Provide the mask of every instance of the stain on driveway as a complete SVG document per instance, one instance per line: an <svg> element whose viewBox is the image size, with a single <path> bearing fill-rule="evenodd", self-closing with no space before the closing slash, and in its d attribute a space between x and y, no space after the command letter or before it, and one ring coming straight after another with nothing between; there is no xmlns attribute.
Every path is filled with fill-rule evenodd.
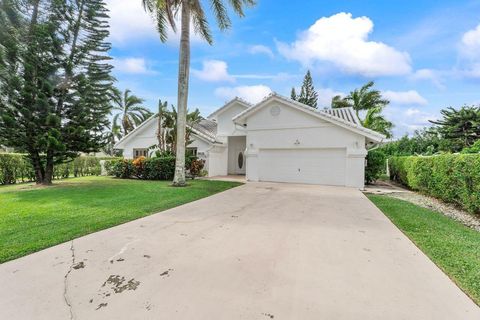
<svg viewBox="0 0 480 320"><path fill-rule="evenodd" d="M0 265L0 319L129 319L337 319L480 319L480 309L460 290L422 253L358 190L348 188L269 183L249 183L243 186L163 212L83 237L67 243ZM64 287L68 297L64 300Z"/></svg>

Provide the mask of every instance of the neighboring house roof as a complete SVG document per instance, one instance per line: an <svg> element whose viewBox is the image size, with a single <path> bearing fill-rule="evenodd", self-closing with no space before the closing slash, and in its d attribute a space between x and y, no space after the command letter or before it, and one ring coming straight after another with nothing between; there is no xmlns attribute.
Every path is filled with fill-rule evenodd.
<svg viewBox="0 0 480 320"><path fill-rule="evenodd" d="M277 99L296 109L329 122L336 124L349 130L363 135L376 142L381 142L387 137L377 132L362 126L352 107L350 108L330 109L320 110L316 109L273 92L257 104L242 112L232 119L234 122L239 123L259 110L269 102L274 99Z"/></svg>
<svg viewBox="0 0 480 320"><path fill-rule="evenodd" d="M197 136L208 142L221 144L221 142L218 142L215 137L217 130L217 124L213 121L207 119L203 119L198 123L193 126L187 125L188 128ZM122 149L120 145L131 138L137 134L139 130L151 122L157 120L157 114L155 114L143 122L137 127L119 140L114 147L116 149Z"/></svg>
<svg viewBox="0 0 480 320"><path fill-rule="evenodd" d="M209 119L210 119L216 116L217 116L228 109L235 104L236 101L239 105L246 107L244 108L247 109L253 106L252 105L252 104L238 97L235 97L235 98L226 103L225 105L215 111L206 118Z"/></svg>

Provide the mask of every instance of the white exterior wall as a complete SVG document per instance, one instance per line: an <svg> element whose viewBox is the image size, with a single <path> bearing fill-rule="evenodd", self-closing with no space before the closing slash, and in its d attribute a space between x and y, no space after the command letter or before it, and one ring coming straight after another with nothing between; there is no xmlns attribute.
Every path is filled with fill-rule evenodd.
<svg viewBox="0 0 480 320"><path fill-rule="evenodd" d="M254 113L247 119L248 130L247 139L247 179L253 181L259 181L259 152L263 149L295 149L346 148L346 171L345 186L364 188L364 160L366 155L365 144L365 137L338 126L306 114L276 101L272 101L267 105ZM280 107L280 113L274 117L270 111L273 105Z"/></svg>
<svg viewBox="0 0 480 320"><path fill-rule="evenodd" d="M118 149L123 149L123 154L124 158L129 159L133 159L133 149L142 148L148 148L159 143L156 136L157 128L157 123L156 119L152 119L142 127L128 137L117 146Z"/></svg>
<svg viewBox="0 0 480 320"><path fill-rule="evenodd" d="M216 146L208 151L209 166L208 169L208 176L223 176L228 174L228 136L246 136L246 130L240 126L236 125L232 120L232 118L247 109L244 105L238 102L233 102L231 106L222 111L209 119L213 120L217 122L217 141L221 142L222 146Z"/></svg>
<svg viewBox="0 0 480 320"><path fill-rule="evenodd" d="M157 124L156 118L151 120L143 126L137 130L134 134L128 137L123 141L117 145L117 149L123 149L123 154L124 158L129 159L133 159L133 149L148 148L158 143L157 136ZM212 145L203 139L199 138L195 135L191 134L190 138L194 141L186 147L196 147L199 158L206 160L206 164L205 168L208 168L208 151Z"/></svg>
<svg viewBox="0 0 480 320"><path fill-rule="evenodd" d="M193 134L192 133L189 139L193 141L186 147L189 148L197 148L197 155L198 159L205 160L204 170L208 171L209 165L208 151L210 148L211 144Z"/></svg>
<svg viewBox="0 0 480 320"><path fill-rule="evenodd" d="M213 146L208 152L208 160L209 164L208 169L208 177L219 176L224 176L228 174L228 148L225 146Z"/></svg>
<svg viewBox="0 0 480 320"><path fill-rule="evenodd" d="M232 118L246 109L244 106L239 103L234 102L234 104L213 118L217 123L217 135L219 138L238 135L246 135L246 131L242 128L234 123L232 120Z"/></svg>

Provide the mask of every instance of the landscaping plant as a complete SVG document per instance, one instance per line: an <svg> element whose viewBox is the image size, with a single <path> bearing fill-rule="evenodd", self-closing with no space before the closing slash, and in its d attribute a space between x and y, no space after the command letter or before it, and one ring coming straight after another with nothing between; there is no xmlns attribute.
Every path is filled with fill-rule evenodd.
<svg viewBox="0 0 480 320"><path fill-rule="evenodd" d="M471 212L480 213L480 154L442 154L444 155L426 156L393 157L389 159L390 178L412 189L445 201L456 204Z"/></svg>
<svg viewBox="0 0 480 320"><path fill-rule="evenodd" d="M108 12L104 0L36 0L28 1L2 0L0 6L0 140L7 146L26 154L35 173L36 184L50 184L53 178L55 165L71 161L81 152L89 153L100 150L106 142L106 134L104 130L108 125L113 78L110 74L112 67L108 62L112 58L107 54L111 47L107 40L109 35Z"/></svg>

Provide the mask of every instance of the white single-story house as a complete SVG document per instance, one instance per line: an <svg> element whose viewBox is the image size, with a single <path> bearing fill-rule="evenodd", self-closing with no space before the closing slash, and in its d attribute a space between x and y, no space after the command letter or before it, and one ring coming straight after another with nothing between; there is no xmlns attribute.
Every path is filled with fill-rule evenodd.
<svg viewBox="0 0 480 320"><path fill-rule="evenodd" d="M199 157L206 161L205 168L208 172L208 176L245 175L248 181L288 182L344 186L364 188L365 158L369 149L382 142L385 138L382 134L363 127L352 108L328 109L318 110L275 93L272 93L256 105L252 105L241 99L235 98L213 113L192 128L191 143L188 148ZM115 144L115 149L122 149L124 157L131 158L148 154L146 149L156 144L157 118L153 116Z"/></svg>

